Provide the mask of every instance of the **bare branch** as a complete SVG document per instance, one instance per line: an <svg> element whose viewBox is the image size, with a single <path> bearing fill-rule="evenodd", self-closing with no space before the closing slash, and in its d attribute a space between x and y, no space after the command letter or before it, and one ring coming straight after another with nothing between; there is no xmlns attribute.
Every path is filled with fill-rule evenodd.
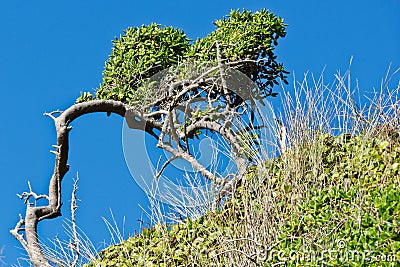
<svg viewBox="0 0 400 267"><path fill-rule="evenodd" d="M71 207L70 205L71 213L71 228L73 236L73 240L68 244L68 248L74 252L75 254L74 260L71 266L76 266L78 262L80 255L80 241L78 236L76 220L76 211L78 207L77 202L79 200L76 196L76 192L78 188L77 184L79 180L78 173L77 176L75 180L74 180L72 193L71 200Z"/></svg>
<svg viewBox="0 0 400 267"><path fill-rule="evenodd" d="M173 118L176 116L174 116L172 111L169 111L169 119L170 131L172 139L176 144L178 148L178 151L181 152L182 150L182 149L177 132L175 125L176 118Z"/></svg>
<svg viewBox="0 0 400 267"><path fill-rule="evenodd" d="M174 157L183 159L189 162L192 166L209 180L217 185L220 185L224 183L223 179L216 176L209 171L208 172L207 168L197 161L193 156L182 150L178 151L170 146L164 143L161 143L160 147L171 153Z"/></svg>
<svg viewBox="0 0 400 267"><path fill-rule="evenodd" d="M45 113L42 115L50 117L51 119L56 120L56 116L55 118L54 114L60 114L63 112L60 110L55 110L57 111L53 111L49 113Z"/></svg>
<svg viewBox="0 0 400 267"><path fill-rule="evenodd" d="M25 231L25 228L21 227L25 225L25 221L20 213L19 216L20 220L17 223L14 229L10 230L10 232L21 244L24 248L26 251L28 248L27 243L25 239L24 238L23 234L19 234L19 232L24 231Z"/></svg>
<svg viewBox="0 0 400 267"><path fill-rule="evenodd" d="M161 168L156 174L154 178L157 179L162 175L162 173L169 164L174 160L178 158L177 156L173 156L171 157L165 162Z"/></svg>
<svg viewBox="0 0 400 267"><path fill-rule="evenodd" d="M37 194L33 192L30 182L29 180L28 182L29 192L24 192L20 195L21 194L17 194L17 195L21 200L24 199L24 204L27 204L30 198L32 197L36 200L34 201L45 198L43 199L49 200L49 198L48 196L44 194L38 195Z"/></svg>
<svg viewBox="0 0 400 267"><path fill-rule="evenodd" d="M223 91L225 97L226 97L228 104L226 107L228 110L232 104L229 94L227 82L225 78L226 75L225 70L226 67L225 66L223 60L221 56L220 50L220 46L219 42L216 42L217 54L218 67L220 75Z"/></svg>
<svg viewBox="0 0 400 267"><path fill-rule="evenodd" d="M167 116L164 121L162 126L161 133L159 137L157 147L161 147L163 142L164 142L163 140L167 131L170 118L170 116Z"/></svg>
<svg viewBox="0 0 400 267"><path fill-rule="evenodd" d="M237 139L233 132L230 129L229 125L229 121L225 121L223 125L217 122L213 121L206 121L203 117L203 119L192 124L187 127L187 133L189 134L197 130L198 129L207 129L212 130L220 134L225 138L231 147L234 154L238 159L243 157L241 150L240 152L240 147Z"/></svg>

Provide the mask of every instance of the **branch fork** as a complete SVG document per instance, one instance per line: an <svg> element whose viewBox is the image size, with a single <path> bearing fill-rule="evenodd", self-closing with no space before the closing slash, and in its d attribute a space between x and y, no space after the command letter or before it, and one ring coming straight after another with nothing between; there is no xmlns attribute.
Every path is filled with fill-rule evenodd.
<svg viewBox="0 0 400 267"><path fill-rule="evenodd" d="M29 192L24 192L21 194L17 194L17 195L21 200L24 199L24 204L27 204L30 198L33 197L35 201L35 202L40 199L44 199L49 200L49 197L47 195L43 194L39 195L34 192L33 193L32 187L30 183L30 181L28 181Z"/></svg>

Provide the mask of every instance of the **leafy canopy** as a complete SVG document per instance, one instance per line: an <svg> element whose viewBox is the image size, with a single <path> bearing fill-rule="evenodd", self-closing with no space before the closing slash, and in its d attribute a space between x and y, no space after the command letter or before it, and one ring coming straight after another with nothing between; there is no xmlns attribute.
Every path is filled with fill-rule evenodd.
<svg viewBox="0 0 400 267"><path fill-rule="evenodd" d="M278 84L279 77L286 84L287 73L284 69L282 64L277 62L274 50L278 43L279 37L285 37L286 33L285 26L283 19L278 17L264 9L254 13L247 11L231 11L228 16L214 22L217 29L203 39L198 39L193 45L191 51L191 56L197 59L208 61L216 61L216 50L210 50L216 41L222 46L221 51L222 55L229 62L251 60L261 60L256 63L250 62L242 64L238 69L245 74L263 90L269 95L271 91L273 84Z"/></svg>
<svg viewBox="0 0 400 267"><path fill-rule="evenodd" d="M185 58L190 45L186 36L181 30L171 27L162 27L158 24L152 24L147 26L128 28L120 38L113 41L114 46L110 58L106 63L105 69L103 73L103 81L97 93L97 97L101 99L112 99L130 103L129 102L133 97L139 82L172 65L177 63Z"/></svg>
<svg viewBox="0 0 400 267"><path fill-rule="evenodd" d="M114 40L112 52L103 72L103 80L96 93L96 98L118 100L128 104L135 100L137 90L145 79L164 69L182 62L211 62L216 64L217 58L216 44L218 41L220 54L226 63L238 61L238 69L247 75L259 88L263 96L273 95L272 90L273 85L278 83L279 79L286 83L286 72L282 64L276 61L274 50L279 38L286 35L284 20L264 9L256 12L233 10L225 17L214 22L216 29L206 37L198 39L194 42L190 41L182 30L171 27L163 27L159 24L130 28L124 31L122 35ZM89 93L83 93L77 102L90 100L94 97Z"/></svg>

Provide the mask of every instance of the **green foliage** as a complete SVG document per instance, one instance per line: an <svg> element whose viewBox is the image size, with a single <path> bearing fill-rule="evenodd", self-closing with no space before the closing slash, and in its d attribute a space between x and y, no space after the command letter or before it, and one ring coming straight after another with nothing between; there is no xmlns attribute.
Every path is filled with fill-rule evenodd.
<svg viewBox="0 0 400 267"><path fill-rule="evenodd" d="M274 53L275 46L277 46L279 38L285 37L286 33L284 21L267 10L263 9L254 13L243 10L243 12L232 10L228 16L214 22L217 29L204 38L197 40L191 48L191 56L206 61L216 61L217 53L214 43L218 42L221 47L221 55L229 62L244 60L253 60L264 59L255 64L251 62L243 65L239 69L256 83L257 86L267 95L271 94L271 90L274 83L278 85L278 78L285 82L287 73L284 69L282 64L277 62Z"/></svg>
<svg viewBox="0 0 400 267"><path fill-rule="evenodd" d="M277 224L277 237L275 241L264 245L272 248L252 260L258 266L273 266L279 262L287 266L321 266L323 256L325 266L396 266L400 257L400 165L400 143L376 139L368 139L362 136L341 135L336 137L322 134L312 145L320 150L321 167L316 173L311 164L305 166L301 180L294 183L296 173L292 173L287 168L284 156L268 161L260 177L255 166L248 170L247 180L225 204L221 211L207 214L196 220L186 219L183 223L169 226L165 225L158 225L151 229L145 229L141 234L99 253L99 262L89 264L89 266L145 266L227 266L229 261L228 255L232 250L226 245L233 240L241 240L236 250L240 249L248 236L241 236L245 232L241 228L251 216L250 225L256 224L255 218L264 212L270 221L279 220L283 223ZM267 210L274 206L279 210L277 214ZM260 249L253 244L253 250ZM261 196L257 191L266 193ZM250 202L252 209L247 209ZM300 190L296 191L296 185Z"/></svg>
<svg viewBox="0 0 400 267"><path fill-rule="evenodd" d="M159 224L150 229L144 229L140 235L130 238L118 245L109 247L109 248L99 253L99 261L90 263L87 267L98 266L185 266L190 262L197 262L194 266L210 266L211 259L217 256L220 249L219 239L228 234L230 229L225 226L220 215L216 214L208 214L195 221L188 219L182 224L177 224L168 226Z"/></svg>
<svg viewBox="0 0 400 267"><path fill-rule="evenodd" d="M101 99L110 99L119 100L128 103L133 99L135 91L139 82L172 65L176 64L184 59L189 48L189 41L183 31L172 27L162 27L158 24L151 24L151 25L132 28L125 30L123 35L113 41L114 46L109 59L106 63L105 69L103 73L103 81L97 93L97 97Z"/></svg>
<svg viewBox="0 0 400 267"><path fill-rule="evenodd" d="M325 262L330 266L389 266L400 259L400 189L398 185L400 181L398 165L400 158L400 145L398 141L391 143L377 139L367 140L361 136L342 135L335 137L328 135L323 135L321 139L322 160L323 168L317 175L311 171L303 178L305 182L320 180L324 186L312 185L306 197L292 209L293 213L287 216L287 223L282 226L280 240L277 250L287 251L287 256L290 251L302 252L304 256L287 260L288 266L304 265L311 266L320 266L319 258L325 255ZM284 175L279 168L274 168L278 177L276 183L278 187L283 185ZM386 263L381 263L383 257L389 257Z"/></svg>
<svg viewBox="0 0 400 267"><path fill-rule="evenodd" d="M76 103L79 103L89 101L94 99L93 95L89 92L82 92L81 91L80 96L76 101Z"/></svg>
<svg viewBox="0 0 400 267"><path fill-rule="evenodd" d="M273 84L278 84L278 78L286 82L285 71L282 64L277 62L274 50L278 39L286 35L284 21L265 9L254 13L242 10L244 11L231 11L228 16L220 20L215 21L216 30L204 38L197 40L191 44L183 31L172 27L163 27L157 24L132 28L128 28L120 37L114 40L112 52L103 72L103 80L96 95L99 99L110 99L119 100L129 104L135 101L139 102L143 99L143 95L137 95L137 91L145 79L164 69L182 62L216 62L216 41L220 44L222 57L228 62L248 59L252 60L265 59L259 62L248 62L240 65L239 70L243 72L255 82L260 88L263 96L270 95Z"/></svg>

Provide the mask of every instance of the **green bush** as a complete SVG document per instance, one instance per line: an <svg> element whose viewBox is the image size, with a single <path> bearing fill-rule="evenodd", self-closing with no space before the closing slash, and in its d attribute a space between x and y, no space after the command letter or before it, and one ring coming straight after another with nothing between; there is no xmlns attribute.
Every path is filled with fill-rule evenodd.
<svg viewBox="0 0 400 267"><path fill-rule="evenodd" d="M152 25L132 28L125 30L123 35L113 41L114 46L111 54L103 73L103 80L97 93L97 97L101 99L112 99L122 101L128 103L135 97L135 91L141 81L168 67L181 61L185 58L190 45L186 36L181 30L171 27L162 27L158 24L150 24Z"/></svg>
<svg viewBox="0 0 400 267"><path fill-rule="evenodd" d="M231 11L228 16L214 22L217 29L204 38L197 40L192 47L190 54L194 58L206 61L215 61L217 55L215 47L216 42L220 43L222 56L229 62L244 60L253 60L264 59L255 64L251 62L242 65L239 69L245 74L263 91L266 96L271 94L273 85L278 83L279 78L286 83L287 73L284 69L282 64L277 62L274 50L278 43L278 39L286 36L285 25L283 19L278 17L264 9L254 13L247 11Z"/></svg>

